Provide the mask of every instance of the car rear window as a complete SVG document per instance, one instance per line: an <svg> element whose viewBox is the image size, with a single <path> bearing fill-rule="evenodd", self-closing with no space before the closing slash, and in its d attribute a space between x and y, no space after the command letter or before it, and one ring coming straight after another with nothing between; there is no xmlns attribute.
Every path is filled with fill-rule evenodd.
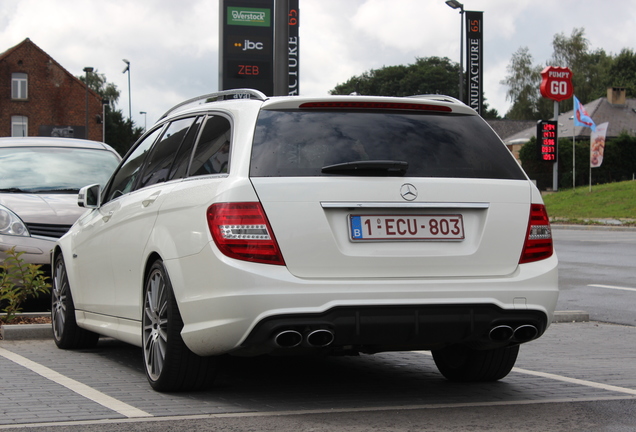
<svg viewBox="0 0 636 432"><path fill-rule="evenodd" d="M371 164L375 161L408 162L408 170L399 173L408 177L442 177L508 179L526 179L525 175L504 144L481 118L473 115L441 114L423 114L408 112L350 111L261 110L256 127L252 152L250 175L255 177L320 176L364 173L364 169L336 172L322 168L350 162L359 162Z"/></svg>

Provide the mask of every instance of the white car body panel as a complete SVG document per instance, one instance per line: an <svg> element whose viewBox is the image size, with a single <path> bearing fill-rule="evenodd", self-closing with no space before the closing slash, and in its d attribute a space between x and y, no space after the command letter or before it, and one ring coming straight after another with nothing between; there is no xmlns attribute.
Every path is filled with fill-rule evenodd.
<svg viewBox="0 0 636 432"><path fill-rule="evenodd" d="M551 322L558 295L558 260L556 255L531 263L519 264L527 240L531 204L542 204L540 193L527 177L511 179L333 175L284 177L250 175L252 148L260 108L294 110L303 102L324 101L328 98L283 98L263 101L247 100L215 102L179 113L177 117L190 114L218 115L228 119L232 126L229 172L171 180L139 189L107 202L83 215L67 235L59 240L56 253L64 255L76 309L76 319L79 327L142 346L143 295L147 269L157 260L163 261L184 326L180 334L189 349L202 357L224 354L250 355L263 353L264 345L250 346L247 340L268 320L321 316L335 309L382 307L494 307L503 317L534 316L547 328ZM260 203L286 265L266 264L231 258L220 251L211 232L206 213L216 203ZM448 241L351 241L348 215L397 215L462 215L465 238ZM433 102L463 115L476 115L471 109L455 102ZM408 202L399 193L405 183L417 189L417 198ZM404 103L405 98L385 98L391 103ZM333 97L329 101L350 101L350 97ZM376 101L376 97L362 97L355 100ZM492 322L504 319L497 315Z"/></svg>

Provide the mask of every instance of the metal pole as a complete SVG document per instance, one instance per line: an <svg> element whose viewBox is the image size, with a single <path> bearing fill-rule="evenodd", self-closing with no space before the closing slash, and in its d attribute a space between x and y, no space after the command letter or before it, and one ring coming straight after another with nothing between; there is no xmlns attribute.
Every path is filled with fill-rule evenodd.
<svg viewBox="0 0 636 432"><path fill-rule="evenodd" d="M126 67L123 72L124 73L128 72L128 81L129 101L129 121L131 125L131 130L132 128L132 119L131 98L131 94L130 73L130 63L131 62L126 59L121 60L125 63L126 63Z"/></svg>
<svg viewBox="0 0 636 432"><path fill-rule="evenodd" d="M573 190L575 190L575 127L576 127L573 123L573 165L572 169L573 183Z"/></svg>
<svg viewBox="0 0 636 432"><path fill-rule="evenodd" d="M459 43L460 47L460 58L459 83L459 100L464 102L463 95L463 73L464 69L463 62L463 44L464 34L463 36L464 28L464 5L457 0L446 0L446 4L453 9L460 9L460 39Z"/></svg>
<svg viewBox="0 0 636 432"><path fill-rule="evenodd" d="M89 78L89 73L93 71L93 67L86 67L82 70L86 73L85 81L86 91L86 96L85 119L85 139L89 139L89 86L88 82Z"/></svg>
<svg viewBox="0 0 636 432"><path fill-rule="evenodd" d="M464 26L464 10L462 5L460 12L460 60L459 83L459 100L464 102L463 91L464 87L463 80L463 75L464 69L463 60Z"/></svg>

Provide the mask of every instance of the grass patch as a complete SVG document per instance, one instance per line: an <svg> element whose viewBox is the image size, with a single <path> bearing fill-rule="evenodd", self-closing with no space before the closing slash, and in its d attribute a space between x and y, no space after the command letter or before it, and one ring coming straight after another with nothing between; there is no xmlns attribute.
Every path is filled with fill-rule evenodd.
<svg viewBox="0 0 636 432"><path fill-rule="evenodd" d="M593 186L591 193L588 187L581 187L574 189L568 189L544 195L544 200L549 215L553 218L563 219L573 221L578 220L583 221L588 218L601 219L630 219L636 221L636 181L627 181L625 182L613 183Z"/></svg>

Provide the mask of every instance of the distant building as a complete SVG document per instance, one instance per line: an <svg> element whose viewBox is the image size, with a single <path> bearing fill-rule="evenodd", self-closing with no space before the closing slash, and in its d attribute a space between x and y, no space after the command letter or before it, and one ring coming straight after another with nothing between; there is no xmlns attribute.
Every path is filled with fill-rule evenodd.
<svg viewBox="0 0 636 432"><path fill-rule="evenodd" d="M92 90L88 89L88 134L86 134L86 99L87 89L84 83L71 74L28 38L19 44L0 54L0 136L56 136L80 138L103 141L102 111L103 107L100 95Z"/></svg>
<svg viewBox="0 0 636 432"><path fill-rule="evenodd" d="M586 110L597 125L609 121L609 126L606 136L609 139L617 137L624 132L632 136L636 136L636 99L626 99L626 89L617 87L607 89L607 97L598 99L584 105ZM558 115L558 134L559 138L589 139L592 129L581 126L574 127L573 110ZM518 159L518 150L533 137L536 137L536 122L530 122L527 128L516 133L504 135L500 133L500 137Z"/></svg>

